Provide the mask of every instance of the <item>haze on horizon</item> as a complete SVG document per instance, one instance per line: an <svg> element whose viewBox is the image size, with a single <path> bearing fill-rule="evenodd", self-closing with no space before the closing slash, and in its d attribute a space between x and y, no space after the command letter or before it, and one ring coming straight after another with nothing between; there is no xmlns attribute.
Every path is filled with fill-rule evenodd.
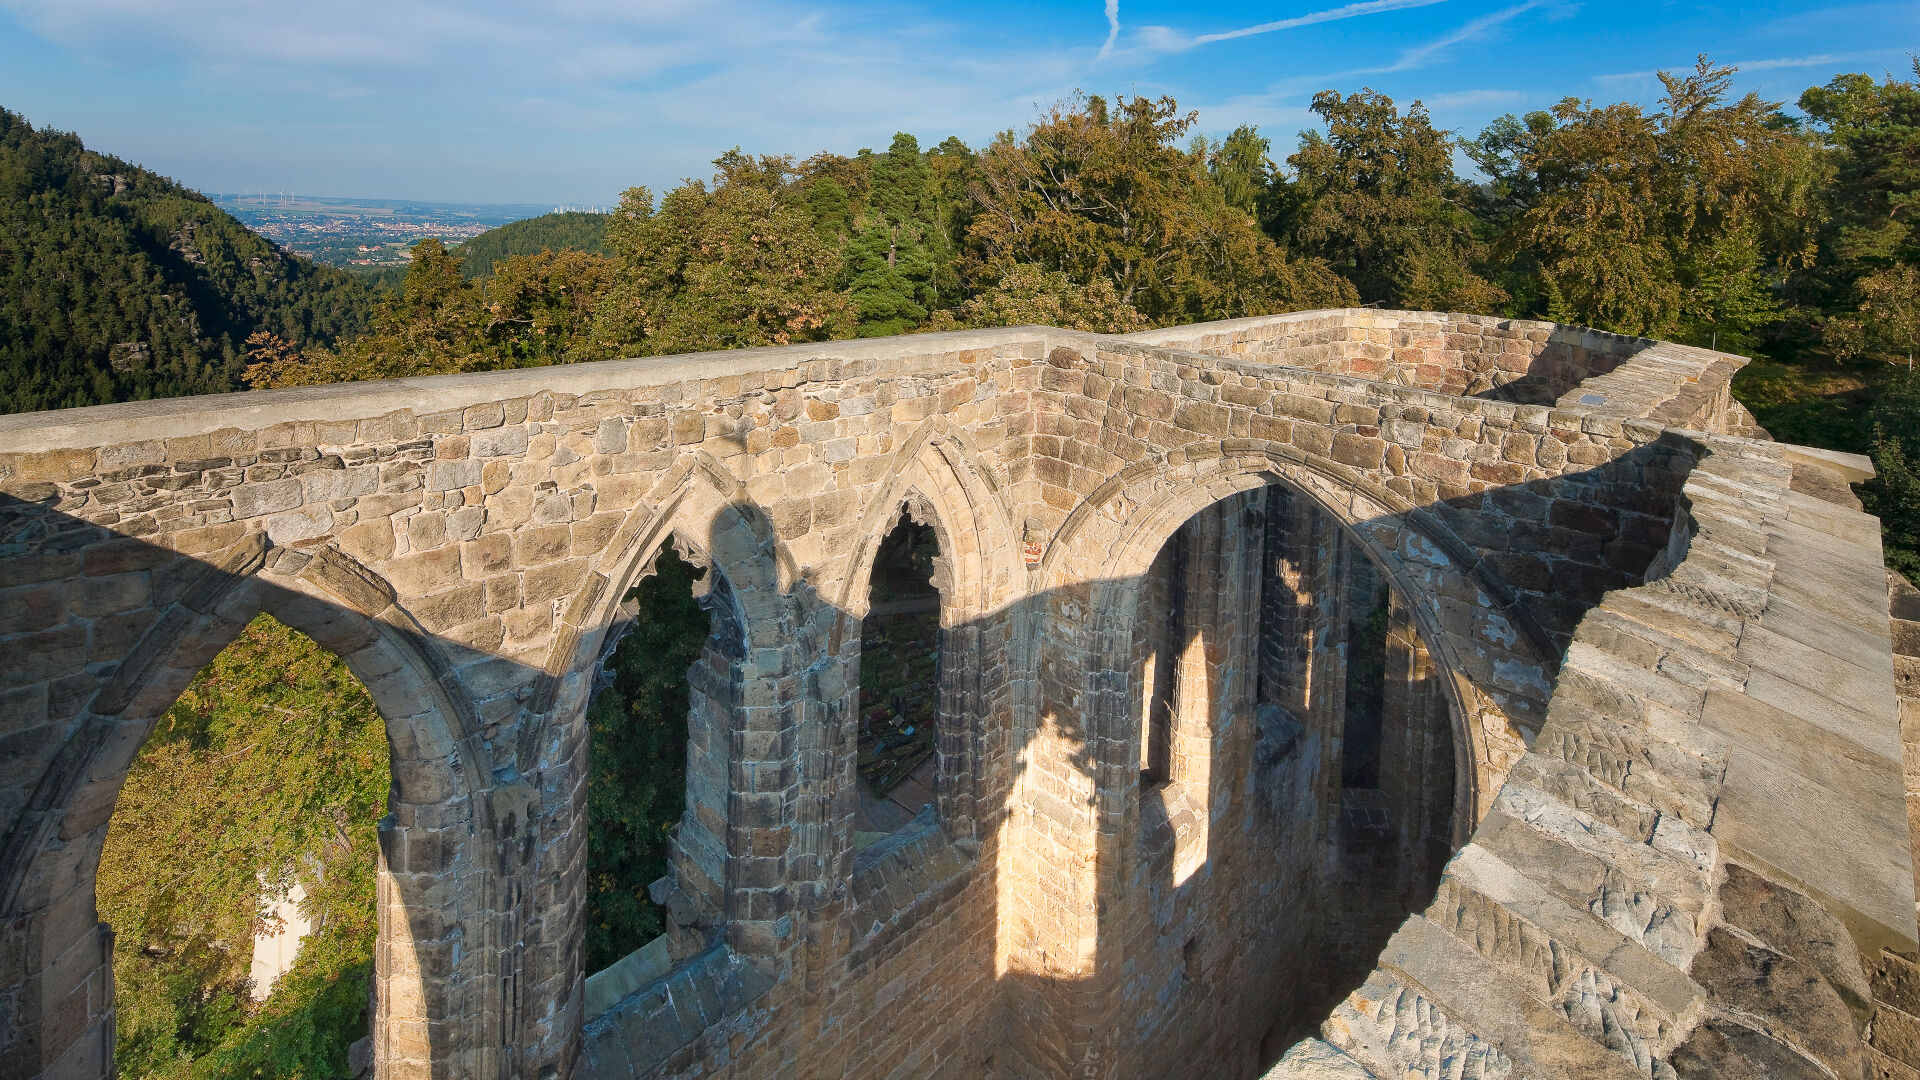
<svg viewBox="0 0 1920 1080"><path fill-rule="evenodd" d="M1920 40L1920 3L1578 3L1567 0L1312 0L1199 6L1112 0L1039 10L995 0L963 10L930 4L810 6L785 0L721 0L708 4L647 0L560 0L537 11L498 1L342 0L325 11L241 0L0 0L0 105L207 192L294 190L319 195L467 203L612 204L627 186L672 187L683 178L709 176L711 159L734 144L751 153L804 155L884 147L897 129L932 143L952 133L976 146L1080 87L1091 93L1172 94L1213 134L1256 123L1285 157L1316 90L1374 88L1402 102L1424 99L1438 125L1471 134L1501 114L1545 107L1564 96L1652 102L1661 92L1655 71L1690 67L1697 52L1741 67L1737 87L1787 102L1838 71L1903 72Z"/></svg>

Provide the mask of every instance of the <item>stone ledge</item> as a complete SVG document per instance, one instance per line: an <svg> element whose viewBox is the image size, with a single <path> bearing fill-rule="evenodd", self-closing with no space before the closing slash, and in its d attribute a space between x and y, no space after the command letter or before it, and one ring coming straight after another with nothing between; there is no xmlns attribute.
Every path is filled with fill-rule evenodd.
<svg viewBox="0 0 1920 1080"><path fill-rule="evenodd" d="M915 923L916 916L960 892L975 864L974 855L947 837L932 809L928 807L906 825L858 854L850 880L851 918L855 936L846 959L848 968L858 968Z"/></svg>
<svg viewBox="0 0 1920 1080"><path fill-rule="evenodd" d="M586 1073L597 1078L643 1077L709 1032L757 1028L749 1008L775 985L776 979L738 956L724 944L716 944L650 985L628 995L609 1011L585 1023L582 1054L594 1064Z"/></svg>

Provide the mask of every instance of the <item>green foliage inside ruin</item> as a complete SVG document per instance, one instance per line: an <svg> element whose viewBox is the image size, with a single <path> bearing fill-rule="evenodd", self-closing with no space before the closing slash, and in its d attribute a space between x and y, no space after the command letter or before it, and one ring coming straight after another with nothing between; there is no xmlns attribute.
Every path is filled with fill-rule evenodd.
<svg viewBox="0 0 1920 1080"><path fill-rule="evenodd" d="M365 690L337 657L268 616L260 616L199 674L143 745L120 793L97 874L97 907L115 934L116 1065L121 1076L201 1080L253 1077L345 1078L349 1044L368 1034L368 995L376 933L377 824L386 813L390 780L385 726ZM265 1002L253 1003L248 975L254 939L271 917L266 901L297 882L306 892L303 911L314 927Z"/></svg>
<svg viewBox="0 0 1920 1080"><path fill-rule="evenodd" d="M670 833L685 809L690 667L698 658L709 633L710 619L694 598L694 585L705 572L683 560L670 546L659 555L654 570L631 594L639 613L605 664L612 681L595 695L589 707L588 848L585 971L602 970L665 930L662 914L649 897L646 886L666 874Z"/></svg>

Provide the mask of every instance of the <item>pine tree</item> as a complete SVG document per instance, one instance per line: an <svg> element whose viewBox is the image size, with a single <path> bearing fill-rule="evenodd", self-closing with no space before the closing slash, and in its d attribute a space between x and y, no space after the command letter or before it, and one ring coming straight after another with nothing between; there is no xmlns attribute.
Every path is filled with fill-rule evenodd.
<svg viewBox="0 0 1920 1080"><path fill-rule="evenodd" d="M928 242L936 227L929 170L913 135L897 133L887 154L874 159L868 211L847 252L848 291L859 319L859 336L868 337L904 333L925 320L936 297L933 284L935 266Z"/></svg>

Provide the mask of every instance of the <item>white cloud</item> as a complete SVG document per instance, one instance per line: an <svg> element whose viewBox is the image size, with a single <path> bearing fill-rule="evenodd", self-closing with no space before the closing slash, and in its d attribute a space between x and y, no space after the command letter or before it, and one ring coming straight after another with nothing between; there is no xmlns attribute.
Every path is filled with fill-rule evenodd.
<svg viewBox="0 0 1920 1080"><path fill-rule="evenodd" d="M1715 61L1716 65L1732 67L1743 73L1827 66L1831 67L1863 60L1894 55L1893 50L1873 53L1823 54L1796 57L1783 57L1725 62ZM1683 73L1691 70L1694 64L1690 61L1673 65L1663 69L1601 74L1593 77L1593 81L1606 85L1654 81L1662 70L1673 73Z"/></svg>
<svg viewBox="0 0 1920 1080"><path fill-rule="evenodd" d="M1434 5L1446 0L1365 0L1340 7L1222 32L1198 35L1191 40L1197 45L1234 39L1304 26L1347 19L1365 15Z"/></svg>
<svg viewBox="0 0 1920 1080"><path fill-rule="evenodd" d="M1115 49L1115 41L1118 36L1117 3L1109 2L1111 30L1108 41L1096 59L1103 60L1118 56L1123 59L1137 61L1186 51L1209 44L1369 15L1432 6L1448 0L1361 0L1339 7L1233 29L1196 35L1162 25L1142 25L1133 35L1134 44L1126 49Z"/></svg>
<svg viewBox="0 0 1920 1080"><path fill-rule="evenodd" d="M1443 57L1454 46L1484 38L1521 15L1534 10L1549 6L1549 0L1530 0L1523 3L1476 18L1439 37L1403 51L1392 65L1362 71L1356 73L1380 73L1404 71L1424 66Z"/></svg>
<svg viewBox="0 0 1920 1080"><path fill-rule="evenodd" d="M1120 33L1119 6L1118 0L1105 0L1105 15L1109 29L1108 34L1095 59L1096 62L1109 56L1112 51Z"/></svg>

